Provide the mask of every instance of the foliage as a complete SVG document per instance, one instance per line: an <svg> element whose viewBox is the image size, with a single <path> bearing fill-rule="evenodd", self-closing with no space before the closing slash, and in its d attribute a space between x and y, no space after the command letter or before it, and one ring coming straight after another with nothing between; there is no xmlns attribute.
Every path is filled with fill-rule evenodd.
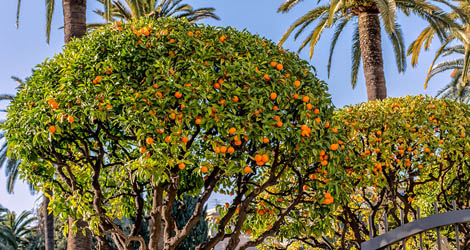
<svg viewBox="0 0 470 250"><path fill-rule="evenodd" d="M23 211L18 217L17 214L1 207L0 208L0 245L3 249L7 250L12 249L29 249L32 242L33 237L32 237L36 227L35 225L36 218L32 216L31 212L27 211Z"/></svg>
<svg viewBox="0 0 470 250"><path fill-rule="evenodd" d="M343 30L350 24L354 24L352 48L352 54L351 83L353 88L356 86L360 63L361 63L361 52L359 40L359 32L357 22L357 16L361 13L379 13L384 29L388 35L394 50L398 72L404 72L406 68L406 62L405 47L401 28L396 19L396 14L399 9L407 16L413 14L421 18L430 23L438 35L443 37L445 28L455 26L452 19L447 16L443 10L427 1L403 0L404 1L382 0L363 0L359 1L339 0L333 0L323 5L317 6L295 21L286 32L281 39L279 43L282 45L287 38L296 30L294 37L296 40L311 24L316 24L315 28L311 31L299 47L299 52L308 45L310 48L310 57L313 56L314 49L325 29L335 27L331 43L330 54L328 61L328 75L330 75L333 54L337 43ZM288 12L296 5L302 1L296 0L285 0L278 10L278 12ZM449 2L447 1L438 1L441 2Z"/></svg>
<svg viewBox="0 0 470 250"><path fill-rule="evenodd" d="M204 206L213 191L234 195L232 203L218 209L221 216L216 235L202 246L207 250L224 238L229 238L231 247L236 247L241 231L251 233L252 239L241 248L258 245L266 238L278 235L281 240L299 232L303 220L289 220L298 216L319 219L304 233L319 232L331 226L331 222L321 219L344 198L345 185L341 191L336 184L345 178L345 173L338 167L343 151L338 144L341 139L336 123L331 120L333 109L325 83L316 79L310 66L293 53L284 51L271 42L243 31L192 24L182 19L139 20L128 24L117 23L97 30L80 39L67 44L63 52L39 65L9 107L5 127L10 155L21 160L20 169L23 177L38 189L52 188L54 194L50 206L55 214L84 219L95 233L111 233L122 241L115 242L121 249L125 240L144 242L139 233L143 217L150 214L154 224L164 222L164 241L166 250L176 248L201 218ZM182 230L176 229L171 212L180 192L195 195L201 193L193 215ZM132 231L127 235L112 220L123 217L134 218ZM312 182L309 178L316 172L322 172L322 181ZM312 157L323 150L330 151L328 157Z"/></svg>
<svg viewBox="0 0 470 250"><path fill-rule="evenodd" d="M434 214L433 204L437 201L441 209L449 211L453 209L451 201L456 200L458 209L468 208L470 200L468 193L470 186L470 143L468 139L470 132L470 106L449 100L444 100L421 96L408 96L401 98L389 98L383 101L369 102L343 108L337 111L335 119L344 123L348 138L345 143L348 154L345 164L346 171L351 179L351 184L356 187L348 203L343 204L331 219L337 222L336 230L326 234L306 239L312 245L328 245L335 249L358 249L361 242L369 239L368 216L372 216L375 225L383 225L383 216L387 212L389 228L394 228L400 225L400 209L404 211L406 222L417 219L417 207L422 207L422 217ZM461 242L469 242L470 229L469 225L461 225ZM373 233L374 237L379 233L378 228ZM446 235L450 238L453 229ZM418 249L415 245L409 249ZM470 246L464 245L462 249Z"/></svg>
<svg viewBox="0 0 470 250"><path fill-rule="evenodd" d="M102 17L107 21L123 20L130 21L146 17L154 19L169 17L180 18L186 18L188 21L193 22L206 18L212 18L219 20L220 18L214 14L215 8L199 8L195 9L190 5L182 2L184 0L127 0L123 1L119 0L115 1L105 0L97 0L104 5L104 11L97 9L94 12ZM89 27L96 27L104 24L99 23L89 24Z"/></svg>

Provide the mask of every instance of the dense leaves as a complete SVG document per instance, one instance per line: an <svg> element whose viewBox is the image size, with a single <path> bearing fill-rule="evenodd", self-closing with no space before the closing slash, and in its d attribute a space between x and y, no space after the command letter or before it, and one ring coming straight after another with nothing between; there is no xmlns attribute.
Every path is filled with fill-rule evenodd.
<svg viewBox="0 0 470 250"><path fill-rule="evenodd" d="M449 100L442 100L421 96L401 98L390 98L383 101L376 101L343 108L337 111L335 119L343 122L348 138L345 143L348 154L344 165L352 185L356 187L348 203L344 204L331 219L337 222L336 231L324 232L323 237L310 237L304 240L313 245L336 249L358 249L361 242L369 239L368 217L372 216L377 227L373 232L374 237L384 230L383 217L387 212L389 228L400 226L400 210L404 210L405 222L417 219L417 206L422 208L421 216L425 217L434 213L433 202L438 202L440 211L453 210L452 201L455 200L459 209L468 208L470 200L470 142L468 138L470 131L470 106ZM469 225L461 225L461 248L469 247ZM452 230L442 231L448 238L454 238ZM410 240L408 248L417 249L416 241ZM431 243L430 248L435 242L430 234L426 238Z"/></svg>
<svg viewBox="0 0 470 250"><path fill-rule="evenodd" d="M330 226L330 222L321 219L344 198L346 187L340 191L337 183L346 179L345 171L338 167L344 151L339 128L332 118L333 110L325 83L316 79L310 66L293 53L284 51L268 40L229 28L219 28L189 23L183 20L163 19L159 20L142 20L127 24L118 23L96 30L82 39L68 43L63 52L39 65L10 106L5 128L11 156L21 161L20 169L23 176L38 189L51 188L54 194L50 207L57 214L85 219L96 234L112 233L116 237L115 244L121 249L125 248L124 242L139 241L144 249L144 240L139 234L141 222L149 216L155 227L150 229L150 247L159 239L159 224L164 221L163 239L165 249L175 249L189 233L203 214L203 208L212 192L229 193L234 200L218 210L222 217L216 226L216 235L201 247L207 250L225 238L229 238L228 250L236 247L242 229L250 234L253 239L241 247L255 246L280 232L281 239L299 231L304 224L299 218L318 218L304 233L318 232ZM182 229L177 228L171 212L180 193L200 194L194 213ZM129 234L124 233L112 220L124 217L133 218L134 226Z"/></svg>

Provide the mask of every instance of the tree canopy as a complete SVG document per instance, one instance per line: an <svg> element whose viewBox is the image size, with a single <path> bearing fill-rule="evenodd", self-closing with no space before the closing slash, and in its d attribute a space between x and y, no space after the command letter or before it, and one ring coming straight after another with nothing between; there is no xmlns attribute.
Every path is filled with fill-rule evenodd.
<svg viewBox="0 0 470 250"><path fill-rule="evenodd" d="M39 65L8 108L8 116L4 126L10 155L21 162L19 167L23 177L38 189L53 189L50 207L56 214L85 220L96 235L111 234L118 249L126 249L131 242L139 241L143 250L147 245L139 233L143 220L150 219L150 249L156 249L162 233L164 249L176 249L203 215L204 205L214 191L232 195L232 202L218 209L221 217L216 226L216 234L199 248L210 249L219 241L229 239L228 249L235 249L243 231L251 235L251 240L243 245L241 249L259 244L269 237L289 237L301 227L304 221L289 218L318 218L308 231L318 232L333 225L330 221L321 219L346 197L346 185L341 191L337 183L345 183L346 175L339 166L344 150L343 139L336 122L332 120L333 108L326 84L316 78L311 67L292 52L286 52L270 41L232 28L220 28L190 23L184 20L165 19L153 20L142 19L128 24L118 23L97 29L84 37L68 43L63 51ZM171 211L182 193L196 195L200 194L194 212L183 227L177 227ZM127 235L112 219L125 217L133 219L132 231ZM312 176L321 173L321 181L312 181Z"/></svg>

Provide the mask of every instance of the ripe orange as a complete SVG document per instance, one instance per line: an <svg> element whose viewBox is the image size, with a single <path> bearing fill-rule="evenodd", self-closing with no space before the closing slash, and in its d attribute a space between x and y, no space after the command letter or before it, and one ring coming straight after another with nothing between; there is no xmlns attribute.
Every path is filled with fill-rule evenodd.
<svg viewBox="0 0 470 250"><path fill-rule="evenodd" d="M185 168L185 164L184 163L180 163L178 166L178 167L180 170L184 170Z"/></svg>
<svg viewBox="0 0 470 250"><path fill-rule="evenodd" d="M277 98L277 94L273 92L273 93L270 94L270 98L271 100L275 100Z"/></svg>
<svg viewBox="0 0 470 250"><path fill-rule="evenodd" d="M264 165L264 162L262 161L258 161L255 163L259 166Z"/></svg>
<svg viewBox="0 0 470 250"><path fill-rule="evenodd" d="M202 166L201 168L201 172L203 173L207 173L208 172L208 168L206 166Z"/></svg>
<svg viewBox="0 0 470 250"><path fill-rule="evenodd" d="M213 85L215 89L220 89L220 84L218 83L216 83Z"/></svg>
<svg viewBox="0 0 470 250"><path fill-rule="evenodd" d="M321 160L321 165L324 166L326 166L328 163L328 161L324 160L322 162Z"/></svg>
<svg viewBox="0 0 470 250"><path fill-rule="evenodd" d="M231 127L229 130L229 133L233 135L236 131L236 128L235 127Z"/></svg>
<svg viewBox="0 0 470 250"><path fill-rule="evenodd" d="M268 155L264 154L263 156L262 154L262 161L264 162L268 162L269 160L269 159Z"/></svg>
<svg viewBox="0 0 470 250"><path fill-rule="evenodd" d="M274 111L278 111L279 109L280 108L276 105L272 107L274 108L273 109Z"/></svg>
<svg viewBox="0 0 470 250"><path fill-rule="evenodd" d="M50 125L48 129L50 133L55 133L56 131L56 130L55 126L51 125L51 127Z"/></svg>
<svg viewBox="0 0 470 250"><path fill-rule="evenodd" d="M146 143L150 145L153 143L153 138L149 137L146 138Z"/></svg>
<svg viewBox="0 0 470 250"><path fill-rule="evenodd" d="M260 155L255 155L254 159L256 159L254 160L258 162L262 161L262 156Z"/></svg>
<svg viewBox="0 0 470 250"><path fill-rule="evenodd" d="M309 97L308 96L304 96L302 99L302 101L306 103L309 102Z"/></svg>
<svg viewBox="0 0 470 250"><path fill-rule="evenodd" d="M144 147L142 146L139 151L142 153L144 153L146 151L146 147Z"/></svg>
<svg viewBox="0 0 470 250"><path fill-rule="evenodd" d="M73 123L74 121L74 117L70 115L69 115L67 120L68 120L69 123Z"/></svg>
<svg viewBox="0 0 470 250"><path fill-rule="evenodd" d="M266 137L264 137L263 140L264 143L269 143L269 139Z"/></svg>
<svg viewBox="0 0 470 250"><path fill-rule="evenodd" d="M283 126L283 122L282 121L278 121L276 125L278 127L282 127Z"/></svg>
<svg viewBox="0 0 470 250"><path fill-rule="evenodd" d="M227 38L227 36L223 35L219 38L219 42L224 42Z"/></svg>
<svg viewBox="0 0 470 250"><path fill-rule="evenodd" d="M276 67L277 70L282 70L283 69L283 65L281 64L277 64Z"/></svg>
<svg viewBox="0 0 470 250"><path fill-rule="evenodd" d="M293 98L296 99L298 99L298 94L296 94L298 93L294 94Z"/></svg>
<svg viewBox="0 0 470 250"><path fill-rule="evenodd" d="M187 33L188 36L193 36L193 32L190 31L188 32Z"/></svg>
<svg viewBox="0 0 470 250"><path fill-rule="evenodd" d="M313 108L312 104L308 103L306 106L307 109L310 110Z"/></svg>
<svg viewBox="0 0 470 250"><path fill-rule="evenodd" d="M319 109L315 109L314 112L314 113L318 115L319 113L320 115L320 110Z"/></svg>
<svg viewBox="0 0 470 250"><path fill-rule="evenodd" d="M465 136L465 132L462 132L461 135L462 138L466 137Z"/></svg>
<svg viewBox="0 0 470 250"><path fill-rule="evenodd" d="M424 151L424 152L429 153L430 151L430 149L429 148L425 148Z"/></svg>
<svg viewBox="0 0 470 250"><path fill-rule="evenodd" d="M178 90L177 92L175 92L174 96L178 99L182 97L182 92L181 94Z"/></svg>
<svg viewBox="0 0 470 250"><path fill-rule="evenodd" d="M273 61L271 61L270 64L273 68L276 67L277 63Z"/></svg>
<svg viewBox="0 0 470 250"><path fill-rule="evenodd" d="M269 81L270 79L269 75L266 74L263 76L264 80Z"/></svg>
<svg viewBox="0 0 470 250"><path fill-rule="evenodd" d="M303 188L304 191L308 190L309 187L306 185L304 185Z"/></svg>
<svg viewBox="0 0 470 250"><path fill-rule="evenodd" d="M187 143L189 140L189 138L184 136L182 138L182 142L185 143Z"/></svg>
<svg viewBox="0 0 470 250"><path fill-rule="evenodd" d="M244 173L246 174L250 174L248 173L252 172L252 169L248 166L247 165L244 169Z"/></svg>
<svg viewBox="0 0 470 250"><path fill-rule="evenodd" d="M169 143L171 139L171 136L166 136L165 138L165 142Z"/></svg>
<svg viewBox="0 0 470 250"><path fill-rule="evenodd" d="M300 87L301 83L300 81L296 80L294 83L294 84L296 87Z"/></svg>
<svg viewBox="0 0 470 250"><path fill-rule="evenodd" d="M239 100L238 96L234 96L232 99L233 102L238 102Z"/></svg>
<svg viewBox="0 0 470 250"><path fill-rule="evenodd" d="M221 154L222 153L226 153L227 151L227 147L225 146L221 146L220 149Z"/></svg>
<svg viewBox="0 0 470 250"><path fill-rule="evenodd" d="M331 150L336 151L339 147L339 145L337 144L331 144L330 147Z"/></svg>
<svg viewBox="0 0 470 250"><path fill-rule="evenodd" d="M234 153L234 148L233 147L229 147L227 150L227 153L231 154Z"/></svg>

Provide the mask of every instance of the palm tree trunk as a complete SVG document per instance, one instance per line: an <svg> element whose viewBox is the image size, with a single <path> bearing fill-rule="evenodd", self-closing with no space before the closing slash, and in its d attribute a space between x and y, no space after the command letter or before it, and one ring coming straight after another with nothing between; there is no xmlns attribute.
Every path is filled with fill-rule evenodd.
<svg viewBox="0 0 470 250"><path fill-rule="evenodd" d="M63 0L64 28L64 39L66 44L74 37L78 38L83 36L86 32L86 0ZM92 250L92 239L91 233L89 229L87 229L87 223L81 220L75 222L78 230L74 236L69 230L69 234L67 244L67 250ZM74 218L69 217L69 229L71 230L73 224L75 220ZM85 235L83 234L83 230L85 231Z"/></svg>
<svg viewBox="0 0 470 250"><path fill-rule="evenodd" d="M381 43L381 28L378 13L362 12L358 16L358 23L360 46L362 56L363 68L366 84L368 100L370 101L378 99L385 99L387 95L383 66L383 61Z"/></svg>
<svg viewBox="0 0 470 250"><path fill-rule="evenodd" d="M44 208L43 213L44 211L44 216L45 220L44 224L45 242L45 249L48 250L54 250L54 244L55 246L54 237L54 217L52 213L49 213L48 208L47 210L50 201L48 197L49 196L44 195L43 199L44 205L43 203ZM47 195L52 196L52 190L49 189L45 191Z"/></svg>
<svg viewBox="0 0 470 250"><path fill-rule="evenodd" d="M86 34L86 0L63 0L64 27L64 35L65 43L67 43L74 37L80 37Z"/></svg>

